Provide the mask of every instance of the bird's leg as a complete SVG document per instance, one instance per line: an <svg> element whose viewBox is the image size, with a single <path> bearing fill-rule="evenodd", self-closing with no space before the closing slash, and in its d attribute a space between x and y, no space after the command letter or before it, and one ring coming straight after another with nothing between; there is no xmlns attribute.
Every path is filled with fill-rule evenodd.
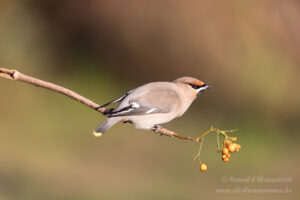
<svg viewBox="0 0 300 200"><path fill-rule="evenodd" d="M164 133L159 132L159 129L163 129L165 128L161 125L158 124L154 126L154 130L155 132L160 134L161 137L163 134Z"/></svg>
<svg viewBox="0 0 300 200"><path fill-rule="evenodd" d="M190 140L194 141L199 142L195 140L196 139L192 137L188 137L179 135L176 133L172 131L170 131L164 128L160 125L156 125L152 128L152 132L153 131L160 134L160 135L164 135L172 137L176 137L180 139L189 140Z"/></svg>

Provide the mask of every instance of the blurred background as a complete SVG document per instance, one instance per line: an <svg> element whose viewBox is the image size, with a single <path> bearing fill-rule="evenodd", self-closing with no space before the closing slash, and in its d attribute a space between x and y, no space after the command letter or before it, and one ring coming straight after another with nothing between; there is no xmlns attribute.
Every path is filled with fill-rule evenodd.
<svg viewBox="0 0 300 200"><path fill-rule="evenodd" d="M100 138L93 138L92 131L105 117L85 106L59 94L22 83L0 79L1 98L0 102L0 199L10 200L23 199L195 199L299 199L299 159L300 100L299 83L300 67L300 2L296 0L284 1L277 0L231 1L177 1L65 0L1 0L0 5L0 66L15 69L27 74L65 86L100 104L105 103L136 87L151 81L170 81L183 76L195 76L213 87L198 99L184 116L165 125L169 129L188 136L197 136L209 129L211 125L223 129L240 129L234 134L242 146L242 151L235 153L229 163L223 163L216 151L216 136L212 134L206 137L201 156L203 161L208 165L208 172L199 172L199 164L192 161L200 144L159 136L147 131L137 130L130 124L118 124ZM230 181L230 177L242 179L259 176L274 178L292 178L287 182L260 182ZM234 188L289 190L289 192L221 192L217 189L236 189Z"/></svg>

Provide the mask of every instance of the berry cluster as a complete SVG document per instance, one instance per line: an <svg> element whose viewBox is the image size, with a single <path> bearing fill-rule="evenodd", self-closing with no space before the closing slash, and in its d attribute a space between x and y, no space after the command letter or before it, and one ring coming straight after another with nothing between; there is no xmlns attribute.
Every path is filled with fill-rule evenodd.
<svg viewBox="0 0 300 200"><path fill-rule="evenodd" d="M200 144L199 150L198 152L194 158L194 161L198 160L200 163L200 171L207 171L208 168L206 164L201 162L200 155L204 138L206 135L212 132L216 132L218 149L217 151L220 153L222 153L222 159L224 162L228 162L231 156L230 152L231 153L237 152L241 150L241 145L233 142L237 141L237 137L230 137L226 134L229 132L233 132L237 130L222 130L215 128L211 127L211 129L207 131L198 137L197 137L195 141L198 142L199 140ZM222 148L221 147L219 140L220 135L221 136L224 137Z"/></svg>
<svg viewBox="0 0 300 200"><path fill-rule="evenodd" d="M230 137L229 140L225 139L223 143L224 147L222 149L222 159L224 162L228 162L231 156L230 152L231 153L232 153L240 151L241 147L241 145L235 143L231 143L234 142L238 139L235 137Z"/></svg>

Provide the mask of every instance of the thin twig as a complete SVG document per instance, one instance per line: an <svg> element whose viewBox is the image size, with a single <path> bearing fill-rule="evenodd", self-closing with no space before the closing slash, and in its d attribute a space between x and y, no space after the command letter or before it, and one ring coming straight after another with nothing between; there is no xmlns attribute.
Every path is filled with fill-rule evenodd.
<svg viewBox="0 0 300 200"><path fill-rule="evenodd" d="M99 108L100 106L92 101L86 98L71 90L52 83L41 80L21 73L16 70L11 70L3 68L0 68L0 76L4 78L6 78L12 80L20 81L34 85L38 87L42 87L53 91L58 92L71 98L82 103L99 112L103 113L105 110L105 108Z"/></svg>
<svg viewBox="0 0 300 200"><path fill-rule="evenodd" d="M86 98L71 90L55 84L35 78L21 73L16 70L12 70L4 68L0 68L0 77L6 78L11 80L20 81L34 85L38 87L42 87L53 91L58 92L71 98L103 114L106 109L103 107ZM197 138L191 137L178 135L177 133L161 127L154 127L153 126L152 131L159 133L162 135L173 137L176 137L183 140L190 140L196 142L197 142L201 139L198 136Z"/></svg>

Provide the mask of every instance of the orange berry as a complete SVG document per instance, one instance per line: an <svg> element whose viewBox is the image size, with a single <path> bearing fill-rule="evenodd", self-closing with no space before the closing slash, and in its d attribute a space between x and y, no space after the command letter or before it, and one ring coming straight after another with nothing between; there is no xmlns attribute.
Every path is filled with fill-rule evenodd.
<svg viewBox="0 0 300 200"><path fill-rule="evenodd" d="M236 151L240 151L241 147L241 145L237 144L236 145Z"/></svg>
<svg viewBox="0 0 300 200"><path fill-rule="evenodd" d="M222 150L223 155L224 154L228 154L229 152L228 148L224 147Z"/></svg>
<svg viewBox="0 0 300 200"><path fill-rule="evenodd" d="M201 164L200 165L200 170L204 172L205 171L207 170L207 165L203 163Z"/></svg>
<svg viewBox="0 0 300 200"><path fill-rule="evenodd" d="M237 137L231 137L232 138L230 138L232 142L233 140L233 142L237 140Z"/></svg>
<svg viewBox="0 0 300 200"><path fill-rule="evenodd" d="M228 162L230 160L228 159L230 158L227 157L223 158L224 163L225 162Z"/></svg>
<svg viewBox="0 0 300 200"><path fill-rule="evenodd" d="M227 140L223 140L225 141L223 142L225 147L229 147L227 146L231 143Z"/></svg>
<svg viewBox="0 0 300 200"><path fill-rule="evenodd" d="M223 154L222 157L222 159L229 158L232 156L229 154Z"/></svg>
<svg viewBox="0 0 300 200"><path fill-rule="evenodd" d="M236 145L237 144L233 143L229 145L228 148L229 152L234 152L236 149Z"/></svg>

